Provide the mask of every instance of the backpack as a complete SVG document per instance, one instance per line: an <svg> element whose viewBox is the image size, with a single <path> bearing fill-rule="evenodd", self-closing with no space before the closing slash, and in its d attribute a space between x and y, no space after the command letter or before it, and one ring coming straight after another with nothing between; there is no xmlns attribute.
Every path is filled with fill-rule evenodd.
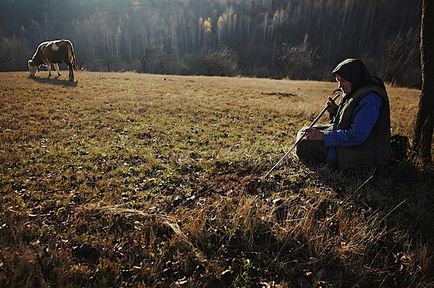
<svg viewBox="0 0 434 288"><path fill-rule="evenodd" d="M409 146L409 140L407 136L397 134L392 136L391 137L391 150L390 161L395 163L401 161L406 160L407 158L407 154Z"/></svg>

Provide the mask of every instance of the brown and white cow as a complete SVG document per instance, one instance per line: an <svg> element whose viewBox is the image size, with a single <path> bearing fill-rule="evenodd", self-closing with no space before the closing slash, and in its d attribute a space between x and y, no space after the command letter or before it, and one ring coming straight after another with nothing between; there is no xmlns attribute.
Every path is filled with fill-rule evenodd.
<svg viewBox="0 0 434 288"><path fill-rule="evenodd" d="M59 69L59 64L65 63L69 69L69 80L74 82L74 75L73 70L77 70L77 67L75 55L72 43L68 40L59 40L47 41L42 43L37 47L36 51L30 60L28 60L28 65L30 77L34 77L40 66L46 65L49 73L49 77L51 77L51 65L52 63L57 72L58 76L61 76Z"/></svg>

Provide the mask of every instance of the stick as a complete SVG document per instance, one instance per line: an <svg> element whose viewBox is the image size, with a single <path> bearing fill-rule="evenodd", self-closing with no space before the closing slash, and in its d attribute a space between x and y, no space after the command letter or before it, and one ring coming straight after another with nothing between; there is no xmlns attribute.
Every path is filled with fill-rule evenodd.
<svg viewBox="0 0 434 288"><path fill-rule="evenodd" d="M384 220L392 213L403 204L409 199L407 198L402 201L396 206L388 213L378 222L382 222Z"/></svg>
<svg viewBox="0 0 434 288"><path fill-rule="evenodd" d="M377 170L377 167L375 167L371 175L353 192L344 199L340 204L341 205L342 205L348 201L351 198L360 190L372 179L373 179Z"/></svg>
<svg viewBox="0 0 434 288"><path fill-rule="evenodd" d="M281 165L281 164L288 156L298 144L304 138L305 134L304 132L301 136L291 147L280 159L262 178L263 179L267 178L272 171ZM312 122L308 127L308 128L312 128L316 123L323 115L326 111L328 107L327 103L325 106L319 114ZM332 98L334 102L340 95L340 93L338 93ZM341 91L342 90L338 89L333 92Z"/></svg>

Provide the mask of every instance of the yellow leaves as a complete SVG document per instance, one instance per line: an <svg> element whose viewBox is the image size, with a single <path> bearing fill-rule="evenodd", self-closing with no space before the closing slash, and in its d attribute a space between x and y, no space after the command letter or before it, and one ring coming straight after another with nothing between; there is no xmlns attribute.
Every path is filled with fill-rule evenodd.
<svg viewBox="0 0 434 288"><path fill-rule="evenodd" d="M209 17L205 19L201 17L199 19L199 24L205 33L212 33L212 29L213 27L211 18Z"/></svg>

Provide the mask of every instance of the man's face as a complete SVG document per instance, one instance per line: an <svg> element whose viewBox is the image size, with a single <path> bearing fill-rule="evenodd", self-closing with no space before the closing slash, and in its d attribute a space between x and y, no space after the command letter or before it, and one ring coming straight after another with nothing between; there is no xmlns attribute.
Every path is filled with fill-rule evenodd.
<svg viewBox="0 0 434 288"><path fill-rule="evenodd" d="M348 81L343 78L339 75L336 74L336 80L338 83L338 88L343 90L342 91L346 94L347 94L351 93L352 89L352 85L351 82Z"/></svg>

